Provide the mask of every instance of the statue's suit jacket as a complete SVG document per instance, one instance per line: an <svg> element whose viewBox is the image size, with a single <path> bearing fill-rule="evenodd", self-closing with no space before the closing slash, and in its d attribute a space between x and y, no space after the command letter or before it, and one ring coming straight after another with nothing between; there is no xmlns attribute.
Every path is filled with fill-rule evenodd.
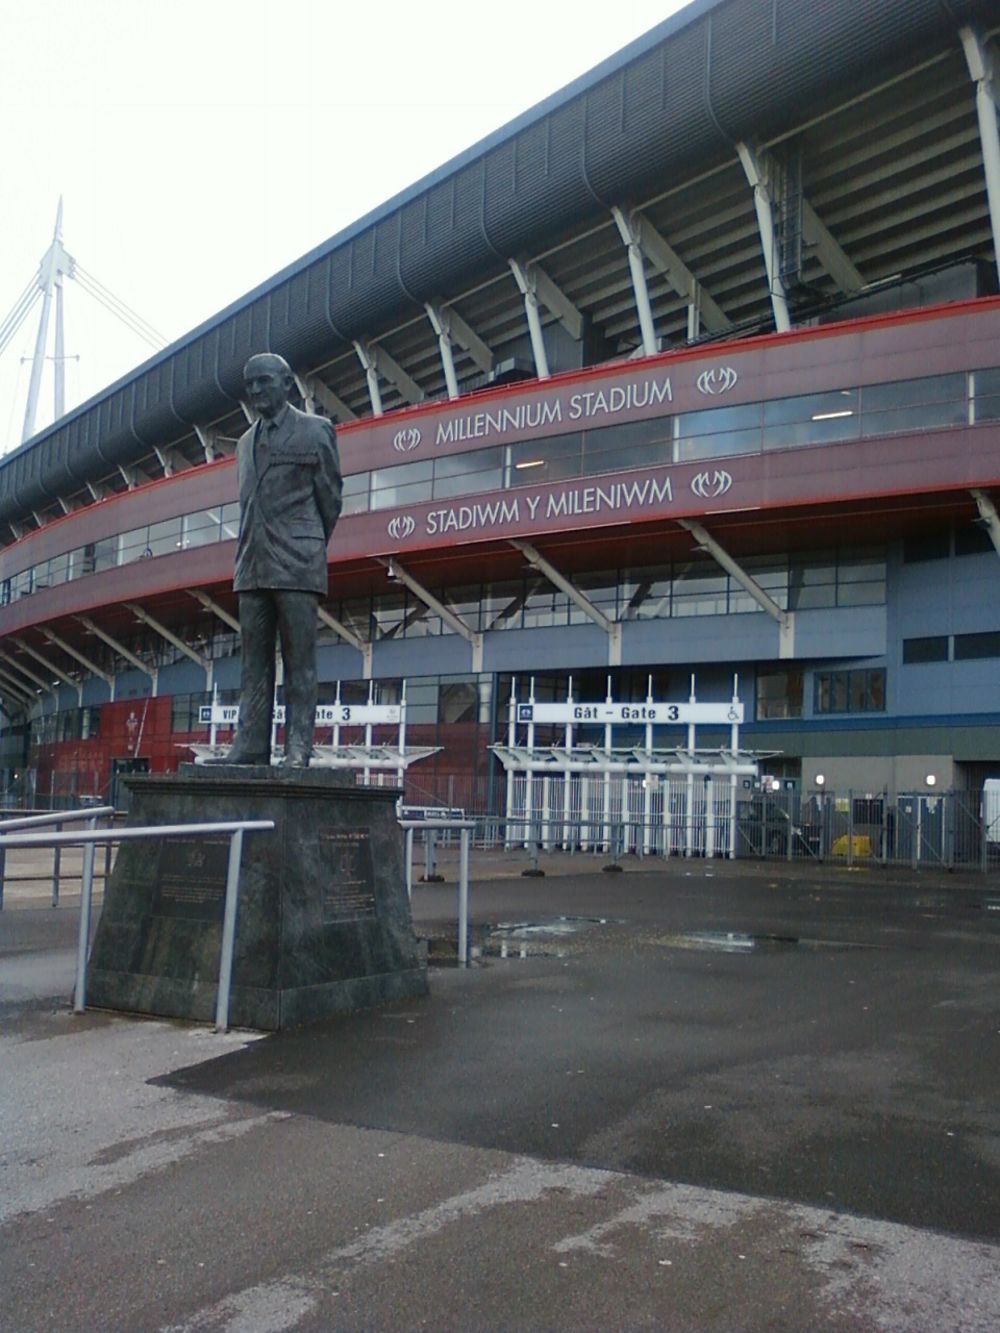
<svg viewBox="0 0 1000 1333"><path fill-rule="evenodd" d="M326 418L309 415L288 405L278 428L272 434L263 464L258 468L257 434L266 424L257 421L239 439L237 453L240 511L240 527L233 586L238 593L261 589L287 589L314 592L324 597L328 591L327 544L341 509L342 480L334 428Z"/></svg>

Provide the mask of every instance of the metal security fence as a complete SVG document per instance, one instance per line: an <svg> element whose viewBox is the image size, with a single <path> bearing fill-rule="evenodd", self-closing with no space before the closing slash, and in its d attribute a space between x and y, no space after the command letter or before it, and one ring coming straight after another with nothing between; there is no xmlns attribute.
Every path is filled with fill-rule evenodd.
<svg viewBox="0 0 1000 1333"><path fill-rule="evenodd" d="M569 775L542 783L518 777L512 785L512 798L506 814L479 815L477 840L486 845L539 852L574 851L603 855L676 856L794 861L854 865L871 864L950 869L961 868L1000 872L1000 814L984 810L982 792L878 794L849 792L737 791L727 784L667 780L652 789L642 783L615 778L592 781Z"/></svg>

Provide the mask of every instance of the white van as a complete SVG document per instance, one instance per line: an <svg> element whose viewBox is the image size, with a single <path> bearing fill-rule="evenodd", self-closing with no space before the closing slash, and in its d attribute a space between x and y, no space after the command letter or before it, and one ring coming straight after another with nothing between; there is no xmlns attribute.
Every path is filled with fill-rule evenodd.
<svg viewBox="0 0 1000 1333"><path fill-rule="evenodd" d="M987 841L1000 844L1000 779L986 779L984 783L983 796L983 818Z"/></svg>

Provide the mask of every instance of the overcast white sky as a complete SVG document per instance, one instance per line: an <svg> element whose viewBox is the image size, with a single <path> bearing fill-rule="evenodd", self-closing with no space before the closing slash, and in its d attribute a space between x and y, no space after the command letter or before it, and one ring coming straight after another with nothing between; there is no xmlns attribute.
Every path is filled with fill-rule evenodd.
<svg viewBox="0 0 1000 1333"><path fill-rule="evenodd" d="M30 282L50 241L58 197L64 197L64 244L73 258L166 337L177 338L316 245L684 7L681 0L632 0L622 5L572 0L508 0L496 6L477 0L380 0L347 6L324 0L0 0L0 156L5 176L0 253L0 321ZM66 355L67 407L76 405L146 358L151 352L72 281L66 287ZM0 454L19 444L40 304L0 357ZM48 363L36 430L52 418L51 367Z"/></svg>

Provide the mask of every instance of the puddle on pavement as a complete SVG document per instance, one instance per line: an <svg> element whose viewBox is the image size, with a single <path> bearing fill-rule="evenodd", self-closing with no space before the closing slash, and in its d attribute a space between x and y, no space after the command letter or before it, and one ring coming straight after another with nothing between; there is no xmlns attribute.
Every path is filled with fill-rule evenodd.
<svg viewBox="0 0 1000 1333"><path fill-rule="evenodd" d="M657 936L655 942L671 948L741 954L788 951L797 948L813 951L832 949L859 949L880 947L847 941L830 941L773 934L753 934L741 932L709 931L699 931Z"/></svg>
<svg viewBox="0 0 1000 1333"><path fill-rule="evenodd" d="M571 953L570 942L583 932L611 923L613 919L605 917L561 916L542 920L499 923L483 933L470 949L470 962L477 963L497 959L509 960L548 957L563 958ZM430 966L451 966L457 963L454 939L429 939L428 944L428 962Z"/></svg>

